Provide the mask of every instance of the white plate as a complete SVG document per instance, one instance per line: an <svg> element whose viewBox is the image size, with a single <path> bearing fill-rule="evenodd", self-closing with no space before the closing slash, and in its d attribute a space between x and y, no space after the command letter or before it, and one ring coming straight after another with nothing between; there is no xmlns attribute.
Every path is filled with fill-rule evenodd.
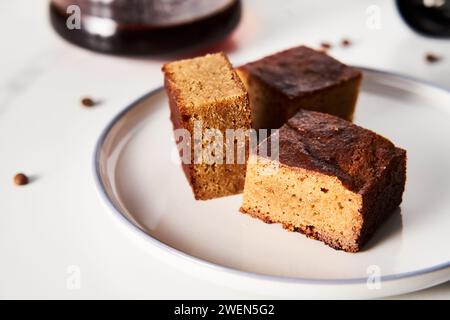
<svg viewBox="0 0 450 320"><path fill-rule="evenodd" d="M161 89L152 92L132 104L112 120L99 139L95 155L95 178L102 198L123 226L142 240L153 254L185 271L224 285L283 298L370 298L401 294L421 289L450 280L450 92L413 79L377 71L364 69L364 79L354 122L388 137L397 145L408 150L408 174L406 190L401 209L388 220L362 252L354 254L334 250L317 241L309 239L298 233L287 232L278 225L269 225L238 212L242 196L236 196L208 201L196 201L179 165L174 161L177 157L165 94Z"/></svg>

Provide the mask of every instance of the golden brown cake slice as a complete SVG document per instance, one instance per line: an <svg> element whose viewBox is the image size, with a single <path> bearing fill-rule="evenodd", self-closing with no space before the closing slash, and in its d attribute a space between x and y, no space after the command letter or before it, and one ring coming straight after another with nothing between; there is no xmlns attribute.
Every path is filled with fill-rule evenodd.
<svg viewBox="0 0 450 320"><path fill-rule="evenodd" d="M239 67L237 71L248 90L252 112L252 124L255 129L278 129L301 108L331 114L342 118L351 121L352 119L362 76L360 71L343 64L324 53L309 48L301 46L278 53Z"/></svg>
<svg viewBox="0 0 450 320"><path fill-rule="evenodd" d="M250 155L244 191L244 198L241 211L270 223L282 223L287 230L303 232L309 237L320 240L332 247L350 252L359 251L383 221L401 203L406 177L406 151L396 147L388 140L371 131L334 116L316 112L301 110L279 130L279 161L261 161L261 155ZM278 170L271 174L267 174L267 166L275 167L279 165Z"/></svg>
<svg viewBox="0 0 450 320"><path fill-rule="evenodd" d="M245 163L239 163L237 156L234 162L228 163L226 157L226 150L223 151L222 164L218 161L212 162L207 160L207 156L215 157L214 148L207 149L208 145L214 144L216 140L212 138L208 139L202 134L208 129L217 130L226 138L226 129L241 129L246 130L251 127L251 119L248 96L244 86L224 54L218 53L192 59L177 61L164 65L163 70L165 77L165 87L169 100L172 121L174 129L185 129L190 133L193 143L195 124L200 125L201 133L202 157L195 158L194 143L191 144L192 152L189 163L182 162L183 169L192 188L196 199L204 200L238 193L242 193L245 177ZM226 148L226 139L222 143ZM205 150L209 154L204 154Z"/></svg>

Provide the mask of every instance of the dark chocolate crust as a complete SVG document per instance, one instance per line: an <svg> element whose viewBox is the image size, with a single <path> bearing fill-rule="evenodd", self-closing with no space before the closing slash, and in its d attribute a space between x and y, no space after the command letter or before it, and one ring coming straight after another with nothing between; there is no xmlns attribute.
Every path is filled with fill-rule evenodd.
<svg viewBox="0 0 450 320"><path fill-rule="evenodd" d="M295 116L288 120L286 124L279 131L280 152L279 156L280 163L293 167L298 167L337 177L350 191L363 194L368 192L373 184L378 180L392 161L399 157L406 157L406 152L400 148L396 148L389 140L371 131L334 116L322 113L304 110L300 110Z"/></svg>
<svg viewBox="0 0 450 320"><path fill-rule="evenodd" d="M360 71L341 63L333 58L324 53L312 49L305 46L301 46L286 50L242 66L240 68L254 77L267 84L290 98L298 98L341 83L354 78L361 78L362 75Z"/></svg>

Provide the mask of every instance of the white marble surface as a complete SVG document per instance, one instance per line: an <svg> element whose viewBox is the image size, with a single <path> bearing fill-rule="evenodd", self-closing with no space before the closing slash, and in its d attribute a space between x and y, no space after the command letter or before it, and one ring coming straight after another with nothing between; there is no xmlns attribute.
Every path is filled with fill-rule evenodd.
<svg viewBox="0 0 450 320"><path fill-rule="evenodd" d="M133 241L113 223L96 194L91 173L91 159L95 141L105 124L131 100L162 84L160 70L163 60L131 59L96 54L69 45L55 35L48 24L46 0L0 1L1 40L0 79L0 298L203 298L265 298L217 286L185 275L148 256L140 244ZM422 38L412 32L399 20L392 1L302 1L294 0L279 2L267 0L246 0L243 22L233 36L233 45L226 46L234 63L240 63L300 43L316 46L322 41L337 42L345 35L355 42L349 49L333 48L332 54L348 63L398 72L434 82L450 89L450 41ZM429 299L450 299L450 282L437 287L397 298ZM18 189L10 182L16 171L23 171L34 178L33 184ZM367 8L375 2L380 10L380 29L369 29ZM101 106L88 110L79 107L79 98L87 94L104 101ZM72 264L81 271L80 289L67 286ZM444 60L434 65L425 64L423 56L430 51L443 56Z"/></svg>

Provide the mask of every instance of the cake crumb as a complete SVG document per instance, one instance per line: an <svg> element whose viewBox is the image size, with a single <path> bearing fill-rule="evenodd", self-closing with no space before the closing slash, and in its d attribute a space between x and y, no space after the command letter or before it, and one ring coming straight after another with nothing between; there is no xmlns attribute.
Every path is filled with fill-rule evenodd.
<svg viewBox="0 0 450 320"><path fill-rule="evenodd" d="M332 48L332 45L328 42L323 42L320 44L322 49L327 50Z"/></svg>
<svg viewBox="0 0 450 320"><path fill-rule="evenodd" d="M16 185L20 186L28 184L29 180L27 176L26 175L22 173L19 173L15 175L13 180Z"/></svg>
<svg viewBox="0 0 450 320"><path fill-rule="evenodd" d="M425 60L429 63L434 63L439 61L440 59L441 61L441 57L440 57L435 54L431 53L427 53L425 56Z"/></svg>

